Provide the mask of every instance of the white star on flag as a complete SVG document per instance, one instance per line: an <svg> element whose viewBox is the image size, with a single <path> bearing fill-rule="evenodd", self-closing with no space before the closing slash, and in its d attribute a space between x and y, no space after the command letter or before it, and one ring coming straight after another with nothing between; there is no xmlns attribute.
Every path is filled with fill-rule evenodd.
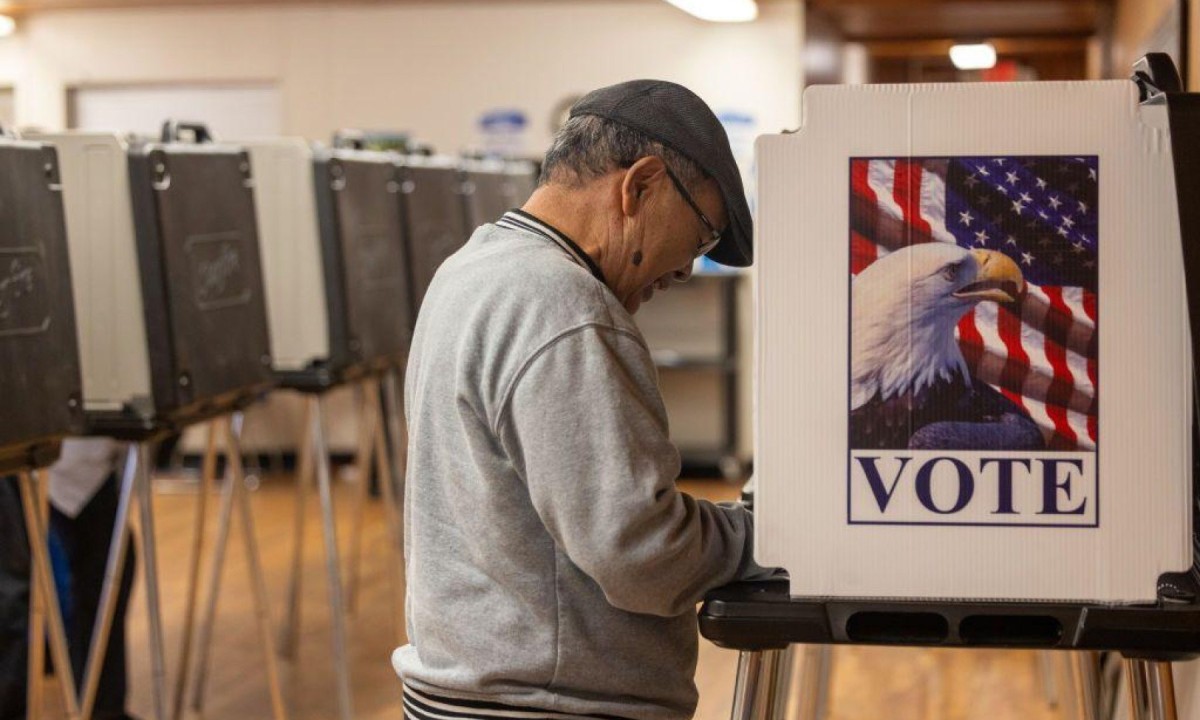
<svg viewBox="0 0 1200 720"><path fill-rule="evenodd" d="M1047 187L1048 183L1041 178L1036 178L1036 182L1038 189L1043 190Z"/></svg>
<svg viewBox="0 0 1200 720"><path fill-rule="evenodd" d="M1048 201L1052 208L1056 210L1062 205L1062 201L1056 196L1051 196Z"/></svg>
<svg viewBox="0 0 1200 720"><path fill-rule="evenodd" d="M1024 204L1020 200L1012 202L1012 207L1013 211L1019 215L1021 215L1024 209Z"/></svg>
<svg viewBox="0 0 1200 720"><path fill-rule="evenodd" d="M965 226L969 227L974 218L969 211L963 211L959 213L960 215L960 220Z"/></svg>
<svg viewBox="0 0 1200 720"><path fill-rule="evenodd" d="M985 165L981 165L976 168L979 174L987 178L990 174Z"/></svg>
<svg viewBox="0 0 1200 720"><path fill-rule="evenodd" d="M1022 262L1027 265L1032 265L1035 258L1032 254L1027 252L1022 252Z"/></svg>
<svg viewBox="0 0 1200 720"><path fill-rule="evenodd" d="M1015 172L1006 172L1006 178L1007 182L1011 185L1015 185L1018 181L1018 174Z"/></svg>
<svg viewBox="0 0 1200 720"><path fill-rule="evenodd" d="M1016 239L1013 235L1008 235L1005 241L1005 244L1015 246L1018 244Z"/></svg>
<svg viewBox="0 0 1200 720"><path fill-rule="evenodd" d="M982 229L979 231L975 232L976 239L981 245L985 245L990 238L986 231Z"/></svg>
<svg viewBox="0 0 1200 720"><path fill-rule="evenodd" d="M1020 200L1025 203L1031 203L1032 199L1027 193L1023 192L1020 195Z"/></svg>
<svg viewBox="0 0 1200 720"><path fill-rule="evenodd" d="M1062 222L1065 227L1070 228L1074 227L1075 221L1069 216L1063 216Z"/></svg>

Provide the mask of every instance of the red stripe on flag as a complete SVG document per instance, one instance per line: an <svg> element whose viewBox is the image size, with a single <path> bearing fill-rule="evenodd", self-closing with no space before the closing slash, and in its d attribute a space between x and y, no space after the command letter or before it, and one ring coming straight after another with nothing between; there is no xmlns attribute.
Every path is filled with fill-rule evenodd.
<svg viewBox="0 0 1200 720"><path fill-rule="evenodd" d="M1068 422L1066 410L1061 407L1047 403L1045 408L1055 427L1055 433L1050 443L1050 449L1059 450L1075 450L1078 446L1078 437Z"/></svg>
<svg viewBox="0 0 1200 720"><path fill-rule="evenodd" d="M971 310L962 317L958 324L961 351L972 375L976 373L983 354L983 339L975 324L975 311Z"/></svg>
<svg viewBox="0 0 1200 720"><path fill-rule="evenodd" d="M1098 325L1097 330L1093 332L1089 345L1087 355L1087 373L1093 387L1097 389L1095 393L1098 399L1097 365L1098 347ZM1085 289L1082 291L1084 312L1096 325L1097 315L1097 301L1096 294Z"/></svg>
<svg viewBox="0 0 1200 720"><path fill-rule="evenodd" d="M1028 411L1025 405L1023 397L1018 393L1004 387L1000 387L999 390L1004 396L1023 410Z"/></svg>
<svg viewBox="0 0 1200 720"><path fill-rule="evenodd" d="M857 275L873 263L878 258L878 247L859 233L851 230L851 275Z"/></svg>
<svg viewBox="0 0 1200 720"><path fill-rule="evenodd" d="M922 165L918 162L896 159L893 181L893 197L901 209L908 230L907 245L927 241L932 235L930 224L920 214L921 187L923 171Z"/></svg>
<svg viewBox="0 0 1200 720"><path fill-rule="evenodd" d="M1084 310L1088 317L1095 323L1097 316L1097 298L1095 293L1088 290L1084 289L1082 293L1083 297L1083 304Z"/></svg>
<svg viewBox="0 0 1200 720"><path fill-rule="evenodd" d="M1074 379L1066 360L1066 354L1062 346L1055 342L1051 342L1048 337L1044 343L1044 348L1047 358L1053 370L1054 376L1046 398L1047 404L1063 407L1068 406L1075 389ZM1061 287L1043 286L1043 290L1049 299L1054 310L1069 317L1069 309L1063 299Z"/></svg>
<svg viewBox="0 0 1200 720"><path fill-rule="evenodd" d="M1021 334L1021 319L1001 304L997 313L997 329L1000 337L1005 346L1007 358L1001 374L1001 384L1006 387L1019 389L1023 395L1024 384L1030 370L1030 363L1029 356L1020 342Z"/></svg>

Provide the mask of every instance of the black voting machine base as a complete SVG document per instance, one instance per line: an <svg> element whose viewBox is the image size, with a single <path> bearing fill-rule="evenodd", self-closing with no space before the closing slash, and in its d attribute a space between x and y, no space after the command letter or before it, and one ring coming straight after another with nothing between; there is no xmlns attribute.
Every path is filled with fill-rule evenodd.
<svg viewBox="0 0 1200 720"><path fill-rule="evenodd" d="M844 644L1116 651L1133 660L1176 661L1200 657L1200 518L1200 417L1193 417L1193 567L1187 572L1164 574L1158 582L1158 602L1145 605L1113 605L1070 602L989 602L791 597L787 577L729 585L709 593L699 611L700 634L719 646L744 651L781 650L792 644ZM1135 64L1133 80L1139 86L1141 102L1167 104L1185 268L1193 358L1200 358L1200 205L1191 199L1200 191L1200 94L1183 93L1179 76L1169 56L1154 52Z"/></svg>

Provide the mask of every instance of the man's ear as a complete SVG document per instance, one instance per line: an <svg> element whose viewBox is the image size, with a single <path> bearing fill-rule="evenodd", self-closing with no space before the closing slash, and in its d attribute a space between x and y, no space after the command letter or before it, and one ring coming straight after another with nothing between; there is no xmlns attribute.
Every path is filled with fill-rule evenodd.
<svg viewBox="0 0 1200 720"><path fill-rule="evenodd" d="M662 180L665 176L666 167L661 158L654 156L646 156L638 160L625 172L621 185L622 213L628 217L636 214L641 211L654 188L660 187Z"/></svg>

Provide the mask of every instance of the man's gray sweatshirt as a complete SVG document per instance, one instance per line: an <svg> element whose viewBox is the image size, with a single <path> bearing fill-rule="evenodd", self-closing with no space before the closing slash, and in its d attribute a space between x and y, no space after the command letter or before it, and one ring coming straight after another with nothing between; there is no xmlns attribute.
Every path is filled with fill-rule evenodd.
<svg viewBox="0 0 1200 720"><path fill-rule="evenodd" d="M692 717L698 699L693 679L697 657L695 605L707 591L755 569L751 556L752 517L744 508L699 501L675 489L681 459L668 437L668 423L650 353L634 321L572 242L530 216L510 213L497 223L483 226L437 272L423 301L408 362L405 391L409 438L405 507L406 611L409 644L394 651L393 665L406 684L420 691L469 700L485 700L567 713L668 720Z"/></svg>

